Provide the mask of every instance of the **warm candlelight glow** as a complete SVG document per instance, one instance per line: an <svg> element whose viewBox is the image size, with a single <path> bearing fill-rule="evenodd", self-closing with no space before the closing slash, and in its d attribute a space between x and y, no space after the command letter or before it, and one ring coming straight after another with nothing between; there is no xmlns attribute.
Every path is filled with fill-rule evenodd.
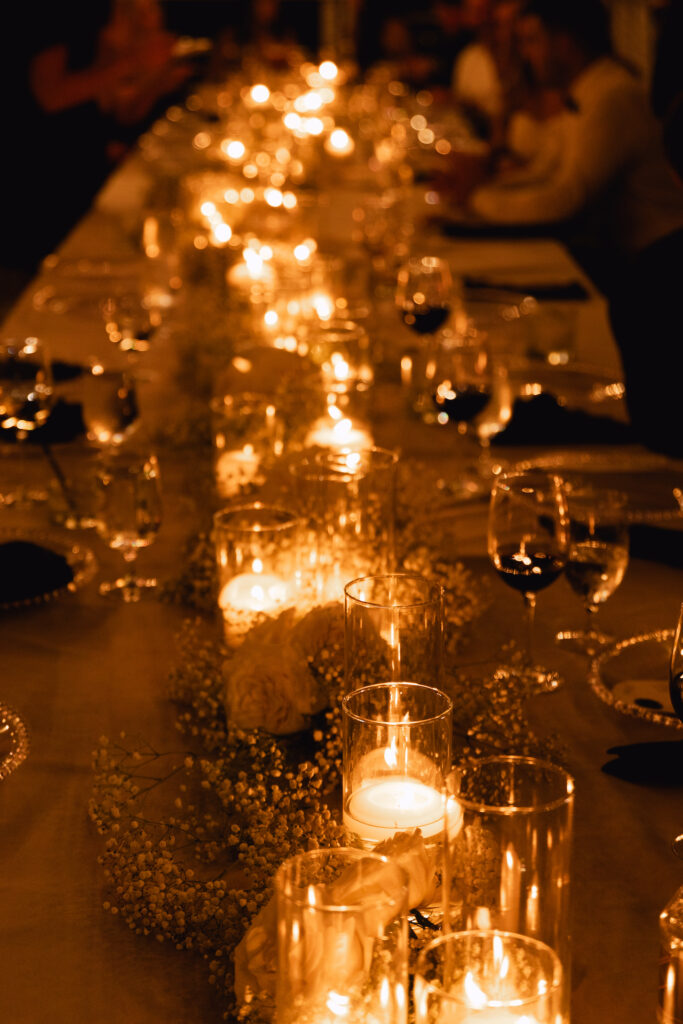
<svg viewBox="0 0 683 1024"><path fill-rule="evenodd" d="M338 75L338 67L333 61L327 60L321 63L318 69L320 76L328 82L334 81Z"/></svg>
<svg viewBox="0 0 683 1024"><path fill-rule="evenodd" d="M328 415L316 420L306 440L307 445L315 445L323 447L343 448L352 447L359 448L372 446L372 438L367 430L343 415L336 405L330 405L328 409Z"/></svg>
<svg viewBox="0 0 683 1024"><path fill-rule="evenodd" d="M270 89L264 84L255 84L250 91L250 96L253 102L259 104L263 104L267 102L270 97Z"/></svg>
<svg viewBox="0 0 683 1024"><path fill-rule="evenodd" d="M443 824L444 799L440 791L414 778L406 775L379 778L366 784L352 794L344 814L344 825L364 842L375 844L400 831L409 831L420 828L425 839L442 833Z"/></svg>
<svg viewBox="0 0 683 1024"><path fill-rule="evenodd" d="M333 155L340 156L346 156L351 154L355 148L355 144L352 138L344 129L336 128L331 133L325 143L325 149Z"/></svg>
<svg viewBox="0 0 683 1024"><path fill-rule="evenodd" d="M258 613L279 611L291 597L291 588L283 578L271 573L263 573L260 559L254 559L252 566L253 572L240 574L232 579L222 588L218 603L224 614L233 610Z"/></svg>

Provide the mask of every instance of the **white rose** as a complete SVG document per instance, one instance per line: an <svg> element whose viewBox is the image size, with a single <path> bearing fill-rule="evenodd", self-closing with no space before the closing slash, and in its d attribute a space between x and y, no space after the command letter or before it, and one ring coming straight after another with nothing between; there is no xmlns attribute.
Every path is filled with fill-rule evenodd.
<svg viewBox="0 0 683 1024"><path fill-rule="evenodd" d="M242 729L260 728L277 735L300 731L306 727L308 717L324 707L325 701L304 657L298 649L289 644L281 643L260 646L252 645L240 648L235 656L226 663L223 670L226 681L225 701L227 719Z"/></svg>
<svg viewBox="0 0 683 1024"><path fill-rule="evenodd" d="M437 884L436 871L436 851L427 848L420 830L416 829L413 833L397 833L377 846L374 851L389 857L404 869L409 879L409 907L416 908L426 905L432 898Z"/></svg>
<svg viewBox="0 0 683 1024"><path fill-rule="evenodd" d="M275 900L273 897L259 912L235 950L234 957L234 990L239 1003L244 1003L248 991L255 995L270 997L274 1000L277 974L277 917Z"/></svg>
<svg viewBox="0 0 683 1024"><path fill-rule="evenodd" d="M291 632L292 643L299 647L305 656L310 656L316 659L325 648L330 648L335 645L343 651L344 639L344 612L343 605L337 601L313 608L295 625Z"/></svg>

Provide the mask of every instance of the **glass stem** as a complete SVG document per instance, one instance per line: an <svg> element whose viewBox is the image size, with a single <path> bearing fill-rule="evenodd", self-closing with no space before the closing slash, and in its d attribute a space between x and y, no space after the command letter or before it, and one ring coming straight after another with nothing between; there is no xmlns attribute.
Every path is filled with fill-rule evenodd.
<svg viewBox="0 0 683 1024"><path fill-rule="evenodd" d="M121 588L124 601L129 602L136 601L139 597L139 592L136 575L134 570L138 552L136 548L124 550L123 555L125 566Z"/></svg>
<svg viewBox="0 0 683 1024"><path fill-rule="evenodd" d="M524 600L527 634L526 657L525 659L526 667L532 667L534 663L534 630L536 603L536 595L533 593L524 593Z"/></svg>
<svg viewBox="0 0 683 1024"><path fill-rule="evenodd" d="M593 617L598 611L598 605L588 603L585 605L586 619L586 633L589 634L593 633L595 629Z"/></svg>

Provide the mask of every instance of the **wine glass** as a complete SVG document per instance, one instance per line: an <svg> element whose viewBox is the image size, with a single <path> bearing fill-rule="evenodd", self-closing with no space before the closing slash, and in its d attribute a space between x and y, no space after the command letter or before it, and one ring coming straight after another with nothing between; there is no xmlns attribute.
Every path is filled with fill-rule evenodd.
<svg viewBox="0 0 683 1024"><path fill-rule="evenodd" d="M105 369L100 363L93 363L83 380L82 411L88 441L94 446L101 448L122 445L139 426L139 411L135 381L131 374L122 371Z"/></svg>
<svg viewBox="0 0 683 1024"><path fill-rule="evenodd" d="M12 433L23 455L25 443L29 435L46 423L51 411L53 392L53 383L50 359L42 341L34 336L21 339L9 339L0 343L0 428ZM14 493L2 495L2 502L20 507L29 506L35 495L22 485Z"/></svg>
<svg viewBox="0 0 683 1024"><path fill-rule="evenodd" d="M137 291L121 291L111 293L102 302L101 309L106 331L109 341L131 357L149 350L152 336L155 331L161 324L161 311L147 296Z"/></svg>
<svg viewBox="0 0 683 1024"><path fill-rule="evenodd" d="M615 491L604 491L585 485L568 488L568 499L570 518L570 543L565 575L572 590L583 599L586 615L586 625L584 630L561 630L555 638L568 649L591 656L613 641L612 637L595 628L593 620L596 613L622 582L629 562L629 529L624 517L625 496Z"/></svg>
<svg viewBox="0 0 683 1024"><path fill-rule="evenodd" d="M488 531L488 550L492 563L505 583L523 594L527 623L527 646L521 674L533 690L540 692L556 689L561 681L558 674L533 663L533 640L536 594L554 582L565 568L569 547L569 515L563 484L558 476L539 470L503 472L496 478L491 495Z"/></svg>
<svg viewBox="0 0 683 1024"><path fill-rule="evenodd" d="M670 697L675 713L683 722L683 605L681 605L673 643L670 662L669 683ZM683 857L683 837L681 837L681 852Z"/></svg>
<svg viewBox="0 0 683 1024"><path fill-rule="evenodd" d="M152 544L155 539L161 523L161 504L159 467L155 454L132 452L119 449L108 453L97 471L97 486L98 502L96 521L98 533L111 549L122 552L127 569L122 577L100 584L99 593L105 596L119 596L126 602L138 601L144 591L156 587L157 579L137 577L133 571L139 550Z"/></svg>
<svg viewBox="0 0 683 1024"><path fill-rule="evenodd" d="M405 324L418 335L434 335L446 322L450 316L453 286L448 262L438 257L430 256L411 257L399 270L396 302L400 317Z"/></svg>

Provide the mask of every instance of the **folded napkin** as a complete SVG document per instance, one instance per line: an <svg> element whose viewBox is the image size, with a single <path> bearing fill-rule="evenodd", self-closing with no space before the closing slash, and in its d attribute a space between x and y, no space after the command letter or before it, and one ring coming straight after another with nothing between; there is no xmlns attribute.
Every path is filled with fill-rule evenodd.
<svg viewBox="0 0 683 1024"><path fill-rule="evenodd" d="M683 786L683 740L634 743L610 748L607 753L616 756L602 766L602 772L633 784L675 788Z"/></svg>
<svg viewBox="0 0 683 1024"><path fill-rule="evenodd" d="M54 405L46 422L43 426L30 433L26 439L26 443L39 445L65 443L72 441L85 433L85 426L82 413L82 407L80 403L72 403L59 399ZM16 444L16 434L14 429L0 430L0 443Z"/></svg>
<svg viewBox="0 0 683 1024"><path fill-rule="evenodd" d="M512 417L506 429L493 439L493 444L502 446L543 445L553 445L564 446L576 444L631 444L634 440L631 428L608 417L596 416L562 407L552 395L543 394L528 398L519 398L515 400Z"/></svg>
<svg viewBox="0 0 683 1024"><path fill-rule="evenodd" d="M6 605L38 598L68 585L74 578L73 570L64 557L47 548L29 541L14 540L0 543L0 604Z"/></svg>

